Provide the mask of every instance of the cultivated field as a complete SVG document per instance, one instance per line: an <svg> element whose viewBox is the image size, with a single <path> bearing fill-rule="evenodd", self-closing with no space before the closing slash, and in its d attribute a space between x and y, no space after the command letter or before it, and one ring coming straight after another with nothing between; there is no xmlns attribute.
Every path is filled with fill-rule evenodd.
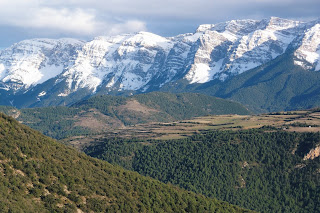
<svg viewBox="0 0 320 213"><path fill-rule="evenodd" d="M235 130L256 128L260 128L264 126L269 126L277 129L286 131L309 132L315 132L320 131L320 109L315 110L283 112L277 113L254 115L224 115L199 117L189 120L185 120L168 123L151 123L134 125L116 129L111 129L100 134L87 136L74 137L64 140L64 142L72 145L80 149L87 144L93 142L97 139L102 137L111 138L115 137L145 139L153 139L166 140L183 138L193 134L210 130Z"/></svg>

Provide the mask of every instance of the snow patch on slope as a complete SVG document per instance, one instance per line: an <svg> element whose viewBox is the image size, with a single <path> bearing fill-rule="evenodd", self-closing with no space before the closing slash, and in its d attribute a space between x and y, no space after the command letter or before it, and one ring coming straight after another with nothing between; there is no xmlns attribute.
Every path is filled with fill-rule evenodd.
<svg viewBox="0 0 320 213"><path fill-rule="evenodd" d="M40 72L40 80L36 81L35 84L40 84L48 80L57 76L62 73L64 67L62 66L64 65L55 66L57 65L49 65L45 66L39 70Z"/></svg>
<svg viewBox="0 0 320 213"><path fill-rule="evenodd" d="M61 93L57 95L60 97L65 97L69 95L71 93L65 92L67 93Z"/></svg>
<svg viewBox="0 0 320 213"><path fill-rule="evenodd" d="M188 73L186 77L190 82L191 83L204 83L211 80L212 78L211 70L208 64L200 63L196 63L198 64L195 64L191 72Z"/></svg>
<svg viewBox="0 0 320 213"><path fill-rule="evenodd" d="M47 92L43 91L39 93L38 96L39 97L45 96L47 94L45 93Z"/></svg>
<svg viewBox="0 0 320 213"><path fill-rule="evenodd" d="M3 79L6 73L5 72L6 68L5 68L4 64L0 64L0 80Z"/></svg>

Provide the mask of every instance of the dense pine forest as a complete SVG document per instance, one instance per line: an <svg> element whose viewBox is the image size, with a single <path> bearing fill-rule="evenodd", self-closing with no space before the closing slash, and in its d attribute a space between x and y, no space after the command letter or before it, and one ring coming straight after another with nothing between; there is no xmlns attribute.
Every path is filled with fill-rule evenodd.
<svg viewBox="0 0 320 213"><path fill-rule="evenodd" d="M307 154L319 145L320 133L293 133L282 131L277 131L273 128L265 127L257 130L227 131L213 131L202 134L196 134L186 139L163 141L144 141L140 139L127 140L123 139L105 139L86 149L86 153L93 156L138 172L144 175L152 177L166 183L170 183L186 189L248 208L263 212L320 212L320 157L307 159Z"/></svg>

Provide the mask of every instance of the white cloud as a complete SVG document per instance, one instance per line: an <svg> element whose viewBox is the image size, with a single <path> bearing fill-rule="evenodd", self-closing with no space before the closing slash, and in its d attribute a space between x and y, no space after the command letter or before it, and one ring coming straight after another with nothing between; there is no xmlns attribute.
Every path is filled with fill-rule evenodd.
<svg viewBox="0 0 320 213"><path fill-rule="evenodd" d="M229 15L251 17L258 14L270 16L274 11L281 12L285 17L289 13L299 15L299 9L308 8L310 13L315 13L320 5L319 0L280 0L282 1L276 0L225 0L221 1L203 0L192 1L180 0L126 0L77 0L57 0L46 3L52 6L62 5L60 4L71 6L90 7L117 16L124 16L136 18L141 17L148 19L153 18L172 18L173 20L178 19L205 19L212 18L213 22L218 16L221 19L226 19ZM300 11L305 15L309 14L304 11ZM280 16L280 14L274 14Z"/></svg>
<svg viewBox="0 0 320 213"><path fill-rule="evenodd" d="M63 34L75 36L94 36L103 34L131 32L135 32L143 30L146 30L146 26L144 22L136 20L114 20L113 17L104 16L104 19L98 18L99 13L96 9L84 6L83 8L70 5L74 2L69 0L64 1L70 4L62 4L63 8L56 5L45 4L45 1L31 0L16 0L6 1L0 0L0 25L4 25L24 28L35 31L46 31L46 34Z"/></svg>
<svg viewBox="0 0 320 213"><path fill-rule="evenodd" d="M146 31L146 24L143 22L135 20L131 20L124 23L118 24L113 25L113 26L109 31L107 34L117 35L118 34L129 32Z"/></svg>
<svg viewBox="0 0 320 213"><path fill-rule="evenodd" d="M79 9L72 10L64 8L63 9L43 8L39 8L33 12L32 16L27 17L27 19L20 19L14 20L14 24L17 26L33 28L48 29L60 31L68 33L83 34L88 35L97 33L101 28L105 27L103 22L100 22L95 19L94 13L86 11Z"/></svg>
<svg viewBox="0 0 320 213"><path fill-rule="evenodd" d="M140 31L146 31L147 27L158 33L168 35L174 35L178 33L192 32L196 29L196 25L208 23L215 23L235 19L242 19L246 18L255 19L267 18L271 16L278 16L284 18L309 19L319 16L320 0L314 0L245 0L241 1L237 0L225 0L221 1L203 0L192 1L180 0L106 0L0 0L0 46L1 44L1 38L9 38L12 33L1 31L4 29L15 28L17 32L22 30L30 37L58 37L62 36L86 38L91 38L95 36L109 34L115 34Z"/></svg>

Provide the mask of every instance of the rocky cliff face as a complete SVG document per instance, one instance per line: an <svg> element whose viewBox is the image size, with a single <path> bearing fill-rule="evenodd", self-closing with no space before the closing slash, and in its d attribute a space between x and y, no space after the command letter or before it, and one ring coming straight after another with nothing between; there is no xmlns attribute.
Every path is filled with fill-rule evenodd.
<svg viewBox="0 0 320 213"><path fill-rule="evenodd" d="M320 156L320 146L319 146L315 147L316 148L310 150L304 157L303 160L307 160L311 159L312 160Z"/></svg>
<svg viewBox="0 0 320 213"><path fill-rule="evenodd" d="M205 83L215 79L222 81L266 63L289 50L294 52L295 64L311 71L318 71L320 67L319 61L320 37L320 21L303 22L288 20L273 17L265 20L235 20L223 23L206 25L200 25L195 33L179 35L175 37L165 38L151 33L141 32L110 37L102 36L87 42L71 39L37 39L22 41L0 52L0 92L2 96L14 100L14 95L23 93L33 97L36 102L40 102L45 99L55 99L77 96L77 92L86 90L86 96L100 92L107 93L131 90L142 92L156 90L169 82L184 79L190 84L199 83ZM52 105L58 102L51 102ZM84 97L80 95L78 99Z"/></svg>
<svg viewBox="0 0 320 213"><path fill-rule="evenodd" d="M320 24L318 23L317 23L310 28L305 31L301 44L295 52L296 60L295 58L295 63L300 66L305 68L306 69L318 71L320 70L319 55L320 57Z"/></svg>

